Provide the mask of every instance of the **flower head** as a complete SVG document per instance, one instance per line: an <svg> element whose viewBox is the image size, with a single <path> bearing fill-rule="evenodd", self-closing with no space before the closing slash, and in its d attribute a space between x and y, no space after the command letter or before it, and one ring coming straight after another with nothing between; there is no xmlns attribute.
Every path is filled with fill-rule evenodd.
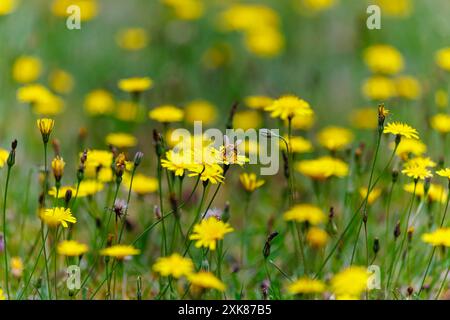
<svg viewBox="0 0 450 320"><path fill-rule="evenodd" d="M141 174L137 173L139 174L135 174L133 178L132 185L131 184L131 177L128 175L124 175L124 187L128 190L130 186L132 191L139 195L144 195L152 193L158 190L158 181L156 178L148 176Z"/></svg>
<svg viewBox="0 0 450 320"><path fill-rule="evenodd" d="M203 247L208 248L211 250L215 250L216 248L217 241L222 240L225 234L235 231L229 224L219 220L214 217L207 218L209 219L204 219L199 223L194 226L193 232L190 236L190 240L197 240L195 246L198 248Z"/></svg>
<svg viewBox="0 0 450 320"><path fill-rule="evenodd" d="M341 150L348 146L352 141L354 137L353 133L349 130L345 128L332 126L322 129L319 133L317 137L320 144L324 147L330 150L335 151Z"/></svg>
<svg viewBox="0 0 450 320"><path fill-rule="evenodd" d="M137 141L136 137L130 134L126 133L118 132L120 133L111 133L106 136L106 144L114 146L118 148L129 148L133 147L137 145Z"/></svg>
<svg viewBox="0 0 450 320"><path fill-rule="evenodd" d="M443 169L436 171L436 174L442 177L446 177L446 178L450 179L450 168L443 168Z"/></svg>
<svg viewBox="0 0 450 320"><path fill-rule="evenodd" d="M59 255L75 257L78 257L86 253L89 249L87 245L76 241L74 240L64 240L57 245L57 251Z"/></svg>
<svg viewBox="0 0 450 320"><path fill-rule="evenodd" d="M49 137L54 127L54 120L52 119L46 118L42 118L37 120L37 125L41 133L44 143L48 143L49 139Z"/></svg>
<svg viewBox="0 0 450 320"><path fill-rule="evenodd" d="M426 178L432 177L432 175L431 171L424 166L418 165L409 165L411 166L406 166L402 171L402 173L416 180L423 180Z"/></svg>
<svg viewBox="0 0 450 320"><path fill-rule="evenodd" d="M446 47L448 48L444 48L437 51L435 55L435 61L437 65L438 66L442 69L446 71L450 71L450 47Z"/></svg>
<svg viewBox="0 0 450 320"><path fill-rule="evenodd" d="M183 257L177 253L175 253L170 256L166 257L160 257L153 266L152 270L165 277L171 276L177 279L183 276L188 276L193 273L194 269L194 265L191 259Z"/></svg>
<svg viewBox="0 0 450 320"><path fill-rule="evenodd" d="M245 105L252 109L256 109L260 110L265 108L269 106L273 103L273 99L269 97L265 96L254 95L256 96L249 96L244 99Z"/></svg>
<svg viewBox="0 0 450 320"><path fill-rule="evenodd" d="M450 132L450 115L442 113L441 113L434 115L430 120L430 124L433 129L442 134L446 134Z"/></svg>
<svg viewBox="0 0 450 320"><path fill-rule="evenodd" d="M118 82L118 87L123 91L133 93L140 93L149 89L153 86L153 80L148 77L144 77L140 78L137 77L133 78L123 79Z"/></svg>
<svg viewBox="0 0 450 320"><path fill-rule="evenodd" d="M127 28L119 31L116 36L116 42L119 47L125 50L132 51L137 51L142 49L146 47L149 41L149 37L145 29L141 28Z"/></svg>
<svg viewBox="0 0 450 320"><path fill-rule="evenodd" d="M317 206L310 204L297 204L284 213L283 218L287 221L295 221L300 223L304 222L308 222L312 225L317 225L322 223L326 221L326 216L321 209Z"/></svg>
<svg viewBox="0 0 450 320"><path fill-rule="evenodd" d="M225 291L226 287L225 284L216 277L210 272L203 271L199 271L201 272L190 274L188 277L189 282L194 286L198 288L205 289L215 289L219 291Z"/></svg>
<svg viewBox="0 0 450 320"><path fill-rule="evenodd" d="M426 243L430 244L434 246L439 246L450 247L450 228L440 228L430 233L426 233L422 235L422 241Z"/></svg>
<svg viewBox="0 0 450 320"><path fill-rule="evenodd" d="M195 166L190 168L191 173L189 173L188 177L192 177L200 175L200 180L204 182L209 182L213 184L222 183L225 178L223 175L223 169L220 165L216 164L206 164L202 166Z"/></svg>
<svg viewBox="0 0 450 320"><path fill-rule="evenodd" d="M0 148L0 168L2 168L5 164L6 163L9 156L9 152L6 150Z"/></svg>
<svg viewBox="0 0 450 320"><path fill-rule="evenodd" d="M287 289L290 294L313 294L325 292L326 286L322 281L313 279L307 277L303 277L296 280L292 283L289 285Z"/></svg>
<svg viewBox="0 0 450 320"><path fill-rule="evenodd" d="M335 293L337 298L344 296L347 297L352 297L357 300L360 297L361 293L365 291L367 287L367 282L369 278L369 275L366 268L358 266L353 266L345 269L334 276L331 280L331 290Z"/></svg>
<svg viewBox="0 0 450 320"><path fill-rule="evenodd" d="M403 58L401 54L397 49L393 47L388 45L379 44L371 46L365 50L364 55L364 60L366 64L372 72L391 75L399 72L403 69L404 65Z"/></svg>
<svg viewBox="0 0 450 320"><path fill-rule="evenodd" d="M64 172L65 164L64 160L60 156L56 156L52 161L51 165L55 179L58 183L60 181L62 177Z"/></svg>
<svg viewBox="0 0 450 320"><path fill-rule="evenodd" d="M406 124L398 122L391 122L386 125L384 129L383 133L387 134L391 134L411 139L419 139L419 135L417 131L417 130Z"/></svg>
<svg viewBox="0 0 450 320"><path fill-rule="evenodd" d="M88 93L84 99L84 108L87 113L92 116L102 115L109 114L113 112L115 107L115 101L113 95L108 91L102 89L98 89Z"/></svg>
<svg viewBox="0 0 450 320"><path fill-rule="evenodd" d="M115 245L101 250L100 253L101 255L115 258L119 260L123 260L127 257L140 254L140 250L137 249L130 245Z"/></svg>
<svg viewBox="0 0 450 320"><path fill-rule="evenodd" d="M33 82L38 79L42 71L42 64L41 60L35 57L31 56L21 56L14 62L12 71L12 75L14 80L19 83L28 83Z"/></svg>
<svg viewBox="0 0 450 320"><path fill-rule="evenodd" d="M364 96L372 100L381 100L379 101L387 100L391 98L396 96L397 92L396 91L396 87L395 82L391 79L387 77L381 76L372 76L364 81L362 85L362 92Z"/></svg>
<svg viewBox="0 0 450 320"><path fill-rule="evenodd" d="M273 101L273 103L265 108L265 110L271 112L271 117L276 118L281 118L282 120L291 119L295 118L296 116L300 117L310 115L313 113L309 103L295 96L291 95L285 95Z"/></svg>
<svg viewBox="0 0 450 320"><path fill-rule="evenodd" d="M41 216L41 219L50 227L57 227L61 224L64 228L68 228L68 223L72 223L73 224L77 222L77 220L72 214L70 209L69 208L59 207L54 207L56 208L46 209L45 210Z"/></svg>
<svg viewBox="0 0 450 320"><path fill-rule="evenodd" d="M247 192L252 192L254 191L263 185L264 185L265 181L263 180L258 180L256 174L252 173L248 174L249 173L242 173L240 176L240 180L242 185Z"/></svg>
<svg viewBox="0 0 450 320"><path fill-rule="evenodd" d="M315 159L309 160L304 160L299 162L295 165L295 169L306 176L316 180L324 180L333 176L340 177L344 177L348 175L349 169L348 164L339 159L326 156Z"/></svg>
<svg viewBox="0 0 450 320"><path fill-rule="evenodd" d="M372 204L376 199L378 199L382 192L380 188L373 188L370 193L367 199L368 204ZM359 192L360 196L364 199L367 197L367 193L368 191L366 187L361 187L360 189L359 187Z"/></svg>
<svg viewBox="0 0 450 320"><path fill-rule="evenodd" d="M11 260L11 271L14 277L18 278L22 277L23 271L24 268L22 259L19 257L12 257Z"/></svg>
<svg viewBox="0 0 450 320"><path fill-rule="evenodd" d="M192 123L196 121L201 121L203 125L208 125L213 124L217 117L217 111L215 106L209 102L205 100L196 100L192 101L185 106L185 117L187 122Z"/></svg>
<svg viewBox="0 0 450 320"><path fill-rule="evenodd" d="M329 239L329 237L328 233L324 230L316 227L311 227L308 231L306 235L306 240L309 246L313 248L317 249L321 248L325 246Z"/></svg>
<svg viewBox="0 0 450 320"><path fill-rule="evenodd" d="M172 105L163 105L155 108L150 111L149 111L148 115L150 119L163 123L167 123L176 122L182 121L184 116L184 112L183 110Z"/></svg>

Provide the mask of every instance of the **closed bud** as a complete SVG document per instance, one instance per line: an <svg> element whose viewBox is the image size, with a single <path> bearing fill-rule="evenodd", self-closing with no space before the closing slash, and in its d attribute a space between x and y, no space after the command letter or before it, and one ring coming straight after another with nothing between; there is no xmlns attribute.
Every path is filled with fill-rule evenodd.
<svg viewBox="0 0 450 320"><path fill-rule="evenodd" d="M60 156L56 156L52 161L51 165L54 177L56 181L56 182L60 182L64 172L65 164L64 160Z"/></svg>
<svg viewBox="0 0 450 320"><path fill-rule="evenodd" d="M65 204L67 208L69 204L72 197L72 191L71 189L67 189L65 195L64 200L65 198Z"/></svg>
<svg viewBox="0 0 450 320"><path fill-rule="evenodd" d="M154 214L157 220L160 220L162 218L161 211L158 205L155 205L154 208Z"/></svg>
<svg viewBox="0 0 450 320"><path fill-rule="evenodd" d="M268 237L265 243L263 250L263 255L266 260L269 256L271 251L271 243L274 238L278 235L278 232L274 231L276 232L272 232Z"/></svg>
<svg viewBox="0 0 450 320"><path fill-rule="evenodd" d="M392 181L393 183L397 182L399 174L399 171L397 169L393 169L392 172Z"/></svg>
<svg viewBox="0 0 450 320"><path fill-rule="evenodd" d="M16 151L17 145L17 141L15 138L11 144L11 150L7 159L7 164L10 168L15 165Z"/></svg>
<svg viewBox="0 0 450 320"><path fill-rule="evenodd" d="M134 159L134 166L137 167L139 166L141 162L144 155L142 152L138 151L139 152L136 152Z"/></svg>
<svg viewBox="0 0 450 320"><path fill-rule="evenodd" d="M161 158L164 153L163 141L162 136L155 128L153 131L153 139L156 153L158 158Z"/></svg>
<svg viewBox="0 0 450 320"><path fill-rule="evenodd" d="M394 231L394 236L396 240L400 235L401 233L400 225L400 221L399 220L396 224Z"/></svg>
<svg viewBox="0 0 450 320"><path fill-rule="evenodd" d="M373 251L375 255L379 252L380 248L380 246L379 239L377 238L374 239L373 247Z"/></svg>

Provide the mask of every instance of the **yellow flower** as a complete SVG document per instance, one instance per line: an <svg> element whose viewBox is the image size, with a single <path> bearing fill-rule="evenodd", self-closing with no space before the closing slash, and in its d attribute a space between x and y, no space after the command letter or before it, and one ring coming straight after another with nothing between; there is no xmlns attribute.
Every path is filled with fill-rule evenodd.
<svg viewBox="0 0 450 320"><path fill-rule="evenodd" d="M439 246L450 247L450 228L440 228L432 232L423 234L421 238L423 242L430 244L433 246Z"/></svg>
<svg viewBox="0 0 450 320"><path fill-rule="evenodd" d="M191 168L193 164L191 156L189 152L175 152L174 150L170 150L166 152L166 159L161 159L161 166L166 169L174 172L175 176L183 176L185 171Z"/></svg>
<svg viewBox="0 0 450 320"><path fill-rule="evenodd" d="M299 10L303 8L314 13L322 12L331 8L337 4L338 0L300 0L300 6Z"/></svg>
<svg viewBox="0 0 450 320"><path fill-rule="evenodd" d="M134 179L133 177L132 191L138 194L139 195L143 195L147 194L152 193L158 190L158 181L156 178L147 176L142 174L137 173L139 174L135 174ZM128 175L124 175L123 179L123 183L124 187L128 190L131 182L131 177Z"/></svg>
<svg viewBox="0 0 450 320"><path fill-rule="evenodd" d="M296 153L308 153L312 151L313 151L313 147L312 143L308 140L300 136L293 136L289 141L289 138L285 136L284 138L288 143L291 152ZM285 151L286 147L285 143L282 143L281 146Z"/></svg>
<svg viewBox="0 0 450 320"><path fill-rule="evenodd" d="M34 104L39 103L43 103L49 100L53 96L51 92L45 87L39 84L28 84L21 87L17 90L17 98L19 102Z"/></svg>
<svg viewBox="0 0 450 320"><path fill-rule="evenodd" d="M437 51L435 55L435 61L438 66L442 69L446 71L450 71L450 47L446 47Z"/></svg>
<svg viewBox="0 0 450 320"><path fill-rule="evenodd" d="M402 98L404 98L410 100L415 100L419 98L421 94L421 86L419 81L415 78L411 76L401 76L395 79L397 95Z"/></svg>
<svg viewBox="0 0 450 320"><path fill-rule="evenodd" d="M257 129L261 126L262 122L262 119L260 113L256 111L250 110L249 111L245 111L237 112L236 113L233 119L233 127L237 129L247 130L250 129Z"/></svg>
<svg viewBox="0 0 450 320"><path fill-rule="evenodd" d="M292 120L292 128L294 129L303 130L307 131L307 130L311 129L315 122L315 116L312 112L311 114L302 116L300 117L294 117Z"/></svg>
<svg viewBox="0 0 450 320"><path fill-rule="evenodd" d="M428 157L417 156L408 160L405 164L405 167L412 167L416 166L429 167L435 167L437 164Z"/></svg>
<svg viewBox="0 0 450 320"><path fill-rule="evenodd" d="M89 196L93 195L103 190L104 186L103 183L93 180L83 180L80 184L78 192L78 197L82 197Z"/></svg>
<svg viewBox="0 0 450 320"><path fill-rule="evenodd" d="M256 95L254 96L249 96L244 99L246 106L252 109L262 110L267 107L271 105L273 103L273 99L269 97L265 96L262 96Z"/></svg>
<svg viewBox="0 0 450 320"><path fill-rule="evenodd" d="M139 78L136 77L134 78L123 79L118 82L118 87L123 91L133 93L140 93L144 91L149 90L153 85L153 81L149 77L145 77Z"/></svg>
<svg viewBox="0 0 450 320"><path fill-rule="evenodd" d="M447 191L440 185L431 183L429 187L428 193L427 196L428 201L432 202L436 202L445 203L447 195ZM417 197L423 198L425 195L424 183L420 180L417 184L415 193ZM414 194L414 182L404 185L403 189L407 192L412 194L413 192Z"/></svg>
<svg viewBox="0 0 450 320"><path fill-rule="evenodd" d="M94 116L99 115L109 114L113 112L115 105L114 97L111 93L105 90L101 89L96 90L92 91L85 97L84 102L84 107L87 113Z"/></svg>
<svg viewBox="0 0 450 320"><path fill-rule="evenodd" d="M372 100L387 100L396 96L396 87L394 82L392 79L382 76L373 76L372 78L366 79L362 86L362 92L364 96Z"/></svg>
<svg viewBox="0 0 450 320"><path fill-rule="evenodd" d="M309 246L310 246L317 249L321 248L325 246L329 239L328 233L326 231L316 227L311 227L308 231L306 235L306 240Z"/></svg>
<svg viewBox="0 0 450 320"><path fill-rule="evenodd" d="M190 168L191 173L189 173L188 177L192 177L200 175L200 180L205 182L208 181L213 184L222 183L224 179L223 173L223 169L220 165L216 164L206 164L202 166L200 164Z"/></svg>
<svg viewBox="0 0 450 320"><path fill-rule="evenodd" d="M141 28L127 28L119 31L116 36L116 42L119 47L126 50L132 51L136 51L140 50L144 48L148 45L149 41L149 37L145 29Z"/></svg>
<svg viewBox="0 0 450 320"><path fill-rule="evenodd" d="M400 136L411 139L419 139L419 135L417 131L417 130L406 124L398 122L391 122L386 125L384 129L383 133L388 134L390 133L397 136Z"/></svg>
<svg viewBox="0 0 450 320"><path fill-rule="evenodd" d="M58 194L58 198L64 198L67 191L69 190L72 192L72 196L74 197L76 193L76 188L71 186L61 186L59 189ZM48 190L48 195L53 196L51 197L56 197L57 193L57 191L56 187L53 187ZM79 197L82 195L78 194Z"/></svg>
<svg viewBox="0 0 450 320"><path fill-rule="evenodd" d="M64 240L57 245L57 252L59 255L75 257L78 257L86 253L89 249L87 245L82 243L80 243L74 240Z"/></svg>
<svg viewBox="0 0 450 320"><path fill-rule="evenodd" d="M161 0L161 2L170 7L171 7L176 17L182 20L197 20L203 15L204 11L204 3L200 0Z"/></svg>
<svg viewBox="0 0 450 320"><path fill-rule="evenodd" d="M188 276L193 273L194 269L194 265L191 259L182 257L179 253L173 253L171 256L158 258L152 269L159 274L164 277L171 276L177 279L183 276Z"/></svg>
<svg viewBox="0 0 450 320"><path fill-rule="evenodd" d="M373 73L387 74L390 75L395 74L399 72L403 69L404 65L403 58L401 54L397 49L393 47L388 45L379 44L368 47L364 52L364 60L366 64Z"/></svg>
<svg viewBox="0 0 450 320"><path fill-rule="evenodd" d="M116 114L117 119L124 121L141 121L143 117L138 117L140 116L139 111L139 105L131 101L120 101L117 103Z"/></svg>
<svg viewBox="0 0 450 320"><path fill-rule="evenodd" d="M150 111L149 111L148 115L150 119L163 123L177 122L182 121L184 116L184 112L183 110L172 105L163 105L157 107Z"/></svg>
<svg viewBox="0 0 450 320"><path fill-rule="evenodd" d="M407 165L402 171L402 173L416 180L420 179L423 180L428 177L432 177L432 175L431 171L426 168L425 166L419 165Z"/></svg>
<svg viewBox="0 0 450 320"><path fill-rule="evenodd" d="M196 240L195 246L198 248L203 247L208 248L213 251L216 247L217 241L222 240L226 234L235 231L229 224L224 222L214 217L209 218L205 219L195 225L192 233L189 238L191 240Z"/></svg>
<svg viewBox="0 0 450 320"><path fill-rule="evenodd" d="M378 113L376 109L377 108L366 107L368 108L363 108L354 110L350 115L350 121L353 127L360 129L364 129L369 130L375 129L377 127L377 123Z"/></svg>
<svg viewBox="0 0 450 320"><path fill-rule="evenodd" d="M334 293L338 296L349 296L359 298L361 294L367 289L367 282L369 278L369 274L364 267L356 266L352 266L345 269L334 276L331 280L331 288Z"/></svg>
<svg viewBox="0 0 450 320"><path fill-rule="evenodd" d="M317 137L320 144L326 148L330 150L335 151L341 150L345 148L353 141L354 137L353 133L349 130L345 128L333 126L331 126L323 129L319 132Z"/></svg>
<svg viewBox="0 0 450 320"><path fill-rule="evenodd" d="M12 257L11 260L11 273L12 273L14 277L19 278L22 276L24 267L23 264L22 259L19 257Z"/></svg>
<svg viewBox="0 0 450 320"><path fill-rule="evenodd" d="M37 124L38 128L40 131L43 138L44 143L47 143L50 135L54 127L54 120L52 119L46 118L42 118L37 120Z"/></svg>
<svg viewBox="0 0 450 320"><path fill-rule="evenodd" d="M396 154L404 160L408 159L410 154L417 156L419 156L423 154L427 151L427 147L424 143L417 139L402 138L400 142L397 147ZM395 142L390 143L390 148L393 150L395 147Z"/></svg>
<svg viewBox="0 0 450 320"><path fill-rule="evenodd" d="M233 4L226 10L220 16L221 27L227 31L240 31L249 32L262 26L278 27L280 19L276 11L267 6L259 4L243 4L239 3L237 4Z"/></svg>
<svg viewBox="0 0 450 320"><path fill-rule="evenodd" d="M287 289L290 294L315 294L324 292L326 288L325 284L322 281L313 279L307 277L303 277L294 281L293 283L289 284L288 288Z"/></svg>
<svg viewBox="0 0 450 320"><path fill-rule="evenodd" d="M341 160L327 156L315 159L309 160L304 160L299 162L295 165L295 169L301 173L313 179L320 180L324 180L333 176L339 177L343 177L347 176L349 172L349 168L347 164Z"/></svg>
<svg viewBox="0 0 450 320"><path fill-rule="evenodd" d="M0 301L6 300L6 297L4 293L3 289L0 288Z"/></svg>
<svg viewBox="0 0 450 320"><path fill-rule="evenodd" d="M450 131L450 115L441 113L434 115L430 120L430 124L432 128L440 133L445 134L449 133Z"/></svg>
<svg viewBox="0 0 450 320"><path fill-rule="evenodd" d="M51 165L55 179L56 181L60 181L62 177L64 172L65 164L64 160L60 156L56 156L52 161Z"/></svg>
<svg viewBox="0 0 450 320"><path fill-rule="evenodd" d="M101 255L106 256L113 257L119 260L123 260L127 257L140 254L140 250L135 248L131 245L115 245L101 250L100 253Z"/></svg>
<svg viewBox="0 0 450 320"><path fill-rule="evenodd" d="M371 204L377 200L381 194L381 189L379 188L373 188L370 193L368 197L368 204ZM359 189L359 193L362 198L365 199L368 191L366 187L362 187L360 188Z"/></svg>
<svg viewBox="0 0 450 320"><path fill-rule="evenodd" d="M249 173L242 173L240 176L240 181L242 185L247 192L252 192L254 191L263 185L264 185L265 181L263 180L258 180L256 174L252 173L248 174Z"/></svg>
<svg viewBox="0 0 450 320"><path fill-rule="evenodd" d="M72 91L72 90L74 86L74 81L72 75L66 71L65 71L61 69L57 69L52 72L49 77L49 83L51 88L56 92L60 94L66 94Z"/></svg>
<svg viewBox="0 0 450 320"><path fill-rule="evenodd" d="M67 17L72 13L67 10L69 6L74 5L78 6L80 8L80 12L81 16L80 17L81 21L88 21L96 17L99 11L98 4L97 0L53 0L52 11L55 16L62 17Z"/></svg>
<svg viewBox="0 0 450 320"><path fill-rule="evenodd" d="M413 9L413 3L409 0L394 0L396 1L388 0L376 0L375 4L376 4L381 7L381 12L387 16L396 17L400 17L400 18L409 16L412 13Z"/></svg>
<svg viewBox="0 0 450 320"><path fill-rule="evenodd" d="M41 217L44 222L45 223L50 227L57 227L61 224L64 228L68 228L68 223L72 223L73 224L77 222L77 220L72 214L70 209L62 207L57 207L49 209L45 209Z"/></svg>
<svg viewBox="0 0 450 320"><path fill-rule="evenodd" d="M91 177L95 177L95 171L96 171L98 167L105 167L109 168L111 165L113 161L113 156L112 152L105 150L100 150L94 149L92 150L88 150L87 153L87 158L85 163L86 169L86 171L92 170L93 175L91 176L88 171L87 174ZM82 154L80 153L80 158Z"/></svg>
<svg viewBox="0 0 450 320"><path fill-rule="evenodd" d="M114 146L118 148L128 148L133 147L137 145L137 138L130 134L126 133L118 132L120 133L111 133L106 136L106 144Z"/></svg>
<svg viewBox="0 0 450 320"><path fill-rule="evenodd" d="M275 118L279 117L283 120L290 118L300 117L310 115L313 113L309 103L295 96L291 95L285 95L276 100L269 106L265 108L265 110L271 112L271 117Z"/></svg>
<svg viewBox="0 0 450 320"><path fill-rule="evenodd" d="M244 40L247 50L252 53L260 57L265 58L271 58L278 55L283 51L285 40L283 35L277 28L262 26L261 27L253 29L245 34Z"/></svg>
<svg viewBox="0 0 450 320"><path fill-rule="evenodd" d="M436 171L436 174L440 176L445 177L449 179L450 179L450 168L443 168L443 169Z"/></svg>
<svg viewBox="0 0 450 320"><path fill-rule="evenodd" d="M191 273L188 277L189 282L195 287L205 289L215 289L219 291L225 291L226 287L224 283L214 276L211 272L201 271L200 272L192 274Z"/></svg>
<svg viewBox="0 0 450 320"><path fill-rule="evenodd" d="M2 15L6 15L12 13L15 9L17 5L17 0L4 0L0 2L0 16ZM0 296L2 295L1 290L0 288ZM0 300L2 300L1 297Z"/></svg>
<svg viewBox="0 0 450 320"><path fill-rule="evenodd" d="M435 103L440 109L444 109L447 108L448 104L448 95L447 91L440 89L438 90L436 90L434 98L435 102Z"/></svg>
<svg viewBox="0 0 450 320"><path fill-rule="evenodd" d="M283 218L287 221L295 221L300 223L307 222L312 225L318 225L325 222L327 218L323 211L319 207L312 204L297 204L284 213Z"/></svg>
<svg viewBox="0 0 450 320"><path fill-rule="evenodd" d="M50 95L42 97L41 98L41 99L36 100L32 106L33 112L38 115L51 116L53 116L59 114L63 111L64 107L64 103L63 99L55 95L51 94Z"/></svg>
<svg viewBox="0 0 450 320"><path fill-rule="evenodd" d="M204 100L196 100L187 104L185 108L185 112L186 116L185 117L187 122L192 123L196 121L201 121L203 125L208 125L212 124L216 120L217 114L216 107L208 101Z"/></svg>
<svg viewBox="0 0 450 320"><path fill-rule="evenodd" d="M2 168L5 164L9 156L9 152L6 150L0 148L0 168Z"/></svg>
<svg viewBox="0 0 450 320"><path fill-rule="evenodd" d="M31 56L22 56L17 58L14 63L12 69L12 75L14 80L19 83L28 83L33 82L38 79L41 74L42 70L42 65L41 60L35 57Z"/></svg>

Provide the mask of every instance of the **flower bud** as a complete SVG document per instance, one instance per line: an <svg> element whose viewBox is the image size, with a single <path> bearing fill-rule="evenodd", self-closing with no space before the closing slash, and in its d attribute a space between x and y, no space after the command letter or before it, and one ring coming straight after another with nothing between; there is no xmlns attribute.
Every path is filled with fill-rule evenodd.
<svg viewBox="0 0 450 320"><path fill-rule="evenodd" d="M380 246L379 239L377 238L374 239L373 247L373 251L375 255L379 252L380 248Z"/></svg>
<svg viewBox="0 0 450 320"><path fill-rule="evenodd" d="M400 235L401 233L400 225L400 221L397 221L394 231L394 236L396 240Z"/></svg>
<svg viewBox="0 0 450 320"><path fill-rule="evenodd" d="M135 168L139 166L141 162L144 155L142 152L138 151L139 152L136 152L134 159L134 166Z"/></svg>

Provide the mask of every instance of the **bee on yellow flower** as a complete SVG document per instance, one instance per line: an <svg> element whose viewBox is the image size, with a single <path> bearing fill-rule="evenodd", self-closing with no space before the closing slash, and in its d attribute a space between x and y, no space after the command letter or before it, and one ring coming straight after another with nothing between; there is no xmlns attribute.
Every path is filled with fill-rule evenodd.
<svg viewBox="0 0 450 320"><path fill-rule="evenodd" d="M50 227L57 227L61 224L64 228L68 228L68 223L72 223L73 224L77 222L77 220L72 214L70 209L69 208L59 207L54 207L56 208L46 209L45 210L41 216L41 218L44 222L46 224Z"/></svg>
<svg viewBox="0 0 450 320"><path fill-rule="evenodd" d="M235 231L229 224L222 221L214 217L210 217L206 219L202 219L202 221L194 226L193 232L188 239L192 240L196 240L195 246L198 248L203 247L208 248L212 251L216 249L217 241L222 240L226 234Z"/></svg>
<svg viewBox="0 0 450 320"><path fill-rule="evenodd" d="M57 245L57 253L60 255L71 257L79 257L89 251L89 247L87 245L74 240L64 240Z"/></svg>
<svg viewBox="0 0 450 320"><path fill-rule="evenodd" d="M187 276L191 275L194 271L194 265L191 259L183 257L177 253L175 253L170 256L158 258L152 269L159 274L164 277L171 276L177 279L183 276Z"/></svg>
<svg viewBox="0 0 450 320"><path fill-rule="evenodd" d="M245 190L250 193L261 187L266 182L263 180L258 180L256 174L252 173L248 174L249 173L242 173L240 176L240 181Z"/></svg>
<svg viewBox="0 0 450 320"><path fill-rule="evenodd" d="M112 257L118 260L123 260L128 257L135 255L139 255L141 251L137 249L130 245L115 245L101 250L100 253L101 255L106 256Z"/></svg>

